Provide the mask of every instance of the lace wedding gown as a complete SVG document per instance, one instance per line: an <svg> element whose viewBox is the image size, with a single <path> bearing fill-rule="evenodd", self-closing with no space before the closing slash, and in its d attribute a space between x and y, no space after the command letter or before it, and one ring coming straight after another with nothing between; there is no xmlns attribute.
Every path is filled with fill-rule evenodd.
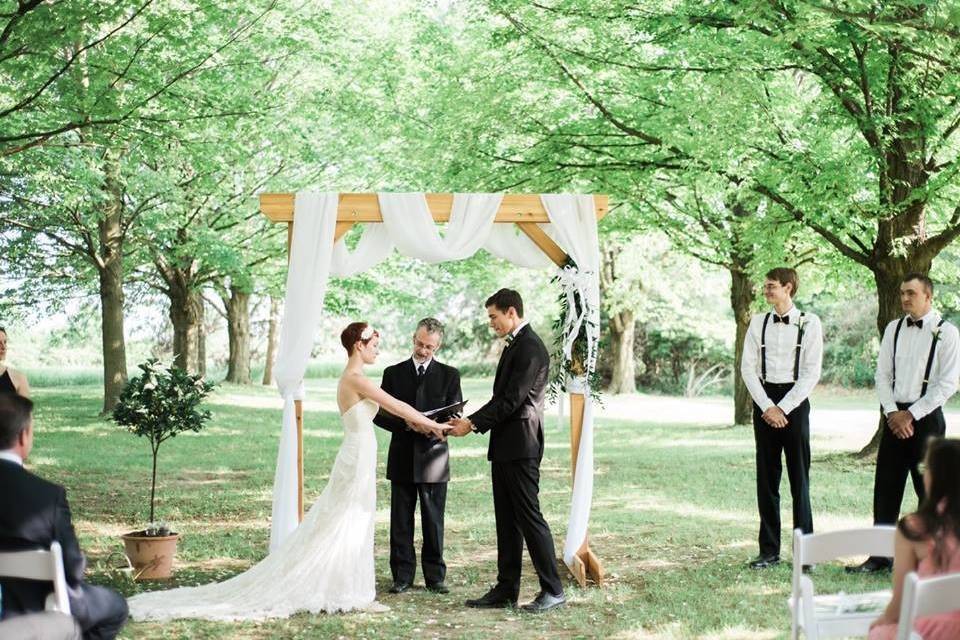
<svg viewBox="0 0 960 640"><path fill-rule="evenodd" d="M130 616L137 620L167 620L177 618L199 618L215 620L233 620L287 617L299 611L318 613L364 609L376 611L386 609L375 602L374 541L376 462L376 442L372 420L380 407L372 400L362 399L341 415L344 437L325 488L300 525L284 544L248 570L224 582L141 594L129 599Z"/></svg>

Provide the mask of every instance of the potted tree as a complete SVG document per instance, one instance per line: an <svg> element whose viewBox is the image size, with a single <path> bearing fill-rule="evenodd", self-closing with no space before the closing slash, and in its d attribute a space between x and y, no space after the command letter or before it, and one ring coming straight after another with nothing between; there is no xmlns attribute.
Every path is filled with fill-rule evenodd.
<svg viewBox="0 0 960 640"><path fill-rule="evenodd" d="M115 422L137 436L145 437L150 444L152 456L152 469L150 493L149 524L143 529L122 535L127 555L134 568L134 579L161 579L170 577L179 534L171 531L164 525L158 524L155 515L155 504L158 450L162 443L182 432L199 431L210 418L210 412L199 407L214 386L198 375L192 375L177 366L164 367L157 359L150 359L139 366L142 375L131 378L124 388L112 415Z"/></svg>

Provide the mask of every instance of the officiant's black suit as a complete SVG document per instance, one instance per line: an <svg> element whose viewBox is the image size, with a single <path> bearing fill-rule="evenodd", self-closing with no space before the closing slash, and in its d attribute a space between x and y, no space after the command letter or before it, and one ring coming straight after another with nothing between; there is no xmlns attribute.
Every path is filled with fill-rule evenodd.
<svg viewBox="0 0 960 640"><path fill-rule="evenodd" d="M64 567L72 615L83 630L84 639L113 639L127 618L127 602L117 593L104 587L86 584L83 580L85 560L75 535L64 488L40 478L12 461L0 460L0 551L16 551L34 549L48 549L53 541L59 542L62 549ZM43 611L46 597L52 589L49 583L1 578L3 618L7 618L35 611Z"/></svg>
<svg viewBox="0 0 960 640"><path fill-rule="evenodd" d="M543 591L556 595L562 594L563 589L556 562L553 538L539 507L539 468L544 449L543 416L544 399L549 373L549 355L543 342L530 326L522 327L501 355L494 382L492 399L468 418L480 433L490 432L488 455L491 466L498 549L498 581L496 589L502 595L515 601L519 595L523 548L525 541Z"/></svg>
<svg viewBox="0 0 960 640"><path fill-rule="evenodd" d="M428 586L443 583L447 569L443 560L443 538L446 492L449 479L448 444L408 429L404 421L382 410L374 419L374 423L392 433L387 464L387 477L391 482L391 499L390 562L394 583L412 584L416 569L416 557L413 543L415 510L419 497L423 538L421 561L424 578ZM382 380L382 390L423 412L462 401L459 370L432 359L420 376L412 358L386 368Z"/></svg>

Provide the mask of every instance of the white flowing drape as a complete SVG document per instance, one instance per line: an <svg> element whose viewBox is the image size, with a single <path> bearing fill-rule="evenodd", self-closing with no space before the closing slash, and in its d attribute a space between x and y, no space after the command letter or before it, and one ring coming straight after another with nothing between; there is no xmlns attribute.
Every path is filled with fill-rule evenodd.
<svg viewBox="0 0 960 640"><path fill-rule="evenodd" d="M565 330L564 352L568 358L571 353L574 339L579 332L580 326L585 324L588 352L587 369L592 371L596 360L596 346L599 338L600 306L599 278L600 258L596 216L593 197L588 195L544 194L541 199L551 221L556 241L568 253L578 268L561 270L561 283L568 296L569 313ZM592 501L593 477L593 405L587 377L569 384L569 391L584 394L585 400L582 431L578 450L573 492L563 553L564 562L571 567L575 555L585 540ZM571 297L572 290L576 290L584 304L578 317Z"/></svg>
<svg viewBox="0 0 960 640"><path fill-rule="evenodd" d="M321 315L328 277L346 277L365 271L388 257L394 249L430 263L466 259L482 248L521 267L542 268L552 264L542 251L514 226L493 224L503 194L455 194L449 223L441 236L422 193L378 193L383 224L366 224L357 246L351 252L343 239L333 243L338 199L337 193L298 193L295 199L294 229L280 342L274 372L284 404L283 420L274 487L270 550L277 548L298 525L296 447L294 400L303 397L302 380ZM575 289L587 303L588 316L568 320L567 333L585 322L590 337L599 324L599 254L593 196L553 194L541 196L552 224L540 225L574 260L579 269L559 272L565 292ZM564 557L568 565L585 538L591 502L593 474L593 434L592 407L588 388L587 398Z"/></svg>
<svg viewBox="0 0 960 640"><path fill-rule="evenodd" d="M296 421L294 400L303 398L302 380L313 347L314 335L322 314L323 304L329 273L339 197L339 193L296 193L294 210L305 214L295 216L286 286L285 302L278 350L274 368L274 377L284 402L281 433L273 491L270 551L276 549L299 524Z"/></svg>

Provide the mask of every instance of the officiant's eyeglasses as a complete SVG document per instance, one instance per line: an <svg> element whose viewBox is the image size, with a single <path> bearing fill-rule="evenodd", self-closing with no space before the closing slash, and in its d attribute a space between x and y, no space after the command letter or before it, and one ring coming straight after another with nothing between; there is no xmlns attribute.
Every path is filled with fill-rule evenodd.
<svg viewBox="0 0 960 640"><path fill-rule="evenodd" d="M427 344L415 339L414 342L416 348L426 350L432 353L440 346L436 345Z"/></svg>

